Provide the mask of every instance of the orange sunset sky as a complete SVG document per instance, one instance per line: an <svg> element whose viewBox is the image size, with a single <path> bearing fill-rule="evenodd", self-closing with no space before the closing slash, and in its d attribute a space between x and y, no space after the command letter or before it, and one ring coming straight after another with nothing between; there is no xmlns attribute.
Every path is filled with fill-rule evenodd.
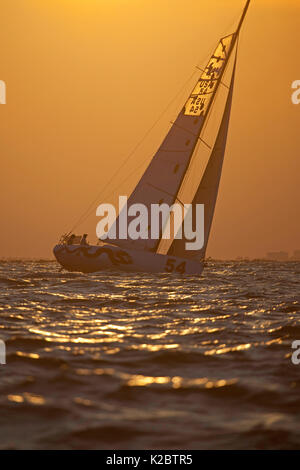
<svg viewBox="0 0 300 470"><path fill-rule="evenodd" d="M68 231L192 74L196 65L204 66L220 37L234 30L246 1L240 0L2 0L1 5L0 34L1 47L0 64L0 79L5 81L7 89L7 105L0 105L1 179L1 257L53 258L52 249L61 234ZM299 188L300 152L300 105L293 105L291 83L300 78L300 0L252 0L241 35L238 65L228 143L218 201L207 255L219 258L234 258L238 256L261 257L268 251L292 251L300 248ZM129 194L187 98L197 79L198 71L115 180L112 194L107 193L106 202L112 202L118 194ZM94 240L97 220L94 210L86 222L75 231L79 234L88 231L90 240ZM124 177L138 168L124 183Z"/></svg>

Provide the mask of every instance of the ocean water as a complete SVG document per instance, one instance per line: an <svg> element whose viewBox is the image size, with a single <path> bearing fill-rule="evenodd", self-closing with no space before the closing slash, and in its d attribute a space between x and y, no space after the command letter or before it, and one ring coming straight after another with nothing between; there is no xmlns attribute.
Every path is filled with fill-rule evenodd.
<svg viewBox="0 0 300 470"><path fill-rule="evenodd" d="M0 449L300 449L300 366L292 363L292 342L300 339L300 263L240 262L209 262L201 278L166 275L126 274L111 272L89 275L61 271L56 262L38 261L2 261L0 265L0 337L6 344L6 365L0 365Z"/></svg>

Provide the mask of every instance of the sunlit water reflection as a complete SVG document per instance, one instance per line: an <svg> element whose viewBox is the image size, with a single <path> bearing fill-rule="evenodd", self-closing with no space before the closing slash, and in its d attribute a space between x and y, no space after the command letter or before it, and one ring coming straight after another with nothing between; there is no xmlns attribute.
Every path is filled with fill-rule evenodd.
<svg viewBox="0 0 300 470"><path fill-rule="evenodd" d="M54 262L1 262L0 271L1 296L0 313L0 338L6 341L7 365L0 365L0 447L5 448L249 448L300 448L299 410L300 367L291 363L291 343L300 338L299 307L300 263L232 262L210 262L201 278L163 275L122 274L114 272L90 275L62 272Z"/></svg>

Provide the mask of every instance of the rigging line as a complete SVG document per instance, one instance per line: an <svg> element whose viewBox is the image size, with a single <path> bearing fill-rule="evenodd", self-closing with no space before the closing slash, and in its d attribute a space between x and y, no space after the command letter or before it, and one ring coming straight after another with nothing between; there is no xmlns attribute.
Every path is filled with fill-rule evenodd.
<svg viewBox="0 0 300 470"><path fill-rule="evenodd" d="M211 146L205 142L205 140L203 138L199 137L199 140L203 143L204 143L207 148L211 150L212 148L212 146Z"/></svg>
<svg viewBox="0 0 300 470"><path fill-rule="evenodd" d="M236 15L231 18L233 19L228 21L228 25L222 29L221 33L220 34L220 38L224 38L235 33L232 33L232 31L236 25L240 17L240 13L237 13ZM211 53L208 53L202 60L200 57L196 64L202 63L201 64L207 63L211 56ZM211 50L213 49L215 45L215 41L212 41L208 49ZM197 64L196 68L198 68L202 70ZM230 33L228 32L231 31Z"/></svg>
<svg viewBox="0 0 300 470"><path fill-rule="evenodd" d="M75 228L86 220L86 216L94 206L94 205L106 189L112 182L121 170L128 162L132 156L148 136L170 107L180 95L184 90L187 85L196 73L195 69L189 77L184 83L184 84L176 94L174 98L170 101L166 107L161 113L154 123L147 131L139 142L135 146L126 158L121 165L112 176L105 186L103 190L99 193L97 195L90 204L87 209L77 221L73 226L69 233L73 232Z"/></svg>
<svg viewBox="0 0 300 470"><path fill-rule="evenodd" d="M222 35L224 35L223 37L227 37L225 35L228 33L228 31L232 31L232 30L236 25L237 24L240 17L240 13L237 13L236 15L232 17L232 21L229 23L228 21L228 26L221 31L223 31Z"/></svg>
<svg viewBox="0 0 300 470"><path fill-rule="evenodd" d="M133 174L134 174L148 161L149 157L147 159L143 160L143 162L139 165L120 182L119 182L117 186L114 187L111 191L106 194L106 198L109 198L119 187L130 179ZM82 223L87 219L94 209L95 208L91 208L89 212L81 223ZM98 203L100 204L104 202L104 198L102 198L101 202Z"/></svg>

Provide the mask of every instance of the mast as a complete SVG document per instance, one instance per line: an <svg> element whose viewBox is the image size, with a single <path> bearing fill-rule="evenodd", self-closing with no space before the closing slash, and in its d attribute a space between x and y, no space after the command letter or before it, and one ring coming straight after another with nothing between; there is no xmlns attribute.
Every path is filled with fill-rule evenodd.
<svg viewBox="0 0 300 470"><path fill-rule="evenodd" d="M245 19L251 0L247 0L247 1L242 14L237 28L233 36L226 59L226 65L222 68L220 76L219 75L217 84L214 89L213 94L208 104L205 114L205 119L199 133L197 140L195 141L194 148L190 156L188 165L187 165L185 173L182 175L181 182L179 186L179 189L176 196L173 201L173 205L178 197L178 195L182 186L187 173L190 167L190 164L202 130L207 119L209 115L210 110L214 102L216 95L225 72L233 50L237 42L238 37ZM161 238L156 245L156 249L158 249L161 241ZM236 62L236 58L235 60L234 71L233 75L235 74Z"/></svg>
<svg viewBox="0 0 300 470"><path fill-rule="evenodd" d="M247 2L244 8L244 10L241 17L236 33L237 37L240 31L246 16L250 3L251 0L247 0Z"/></svg>
<svg viewBox="0 0 300 470"><path fill-rule="evenodd" d="M168 251L168 256L175 256L193 259L199 261L203 260L205 256L215 208L219 186L226 146L230 115L233 91L237 57L237 49L234 66L231 79L230 87L221 123L214 147L204 173L192 202L192 210L195 211L196 204L204 204L205 208L204 225L204 245L202 249L198 251L186 251L186 245L187 240L183 236L183 239L174 239ZM237 42L238 37L250 4L250 0L248 0L246 4L236 31L233 37L228 54L227 64L231 54ZM218 86L215 87L214 96L209 103L208 108L208 112L211 107L219 85L225 72L226 65L220 74Z"/></svg>

